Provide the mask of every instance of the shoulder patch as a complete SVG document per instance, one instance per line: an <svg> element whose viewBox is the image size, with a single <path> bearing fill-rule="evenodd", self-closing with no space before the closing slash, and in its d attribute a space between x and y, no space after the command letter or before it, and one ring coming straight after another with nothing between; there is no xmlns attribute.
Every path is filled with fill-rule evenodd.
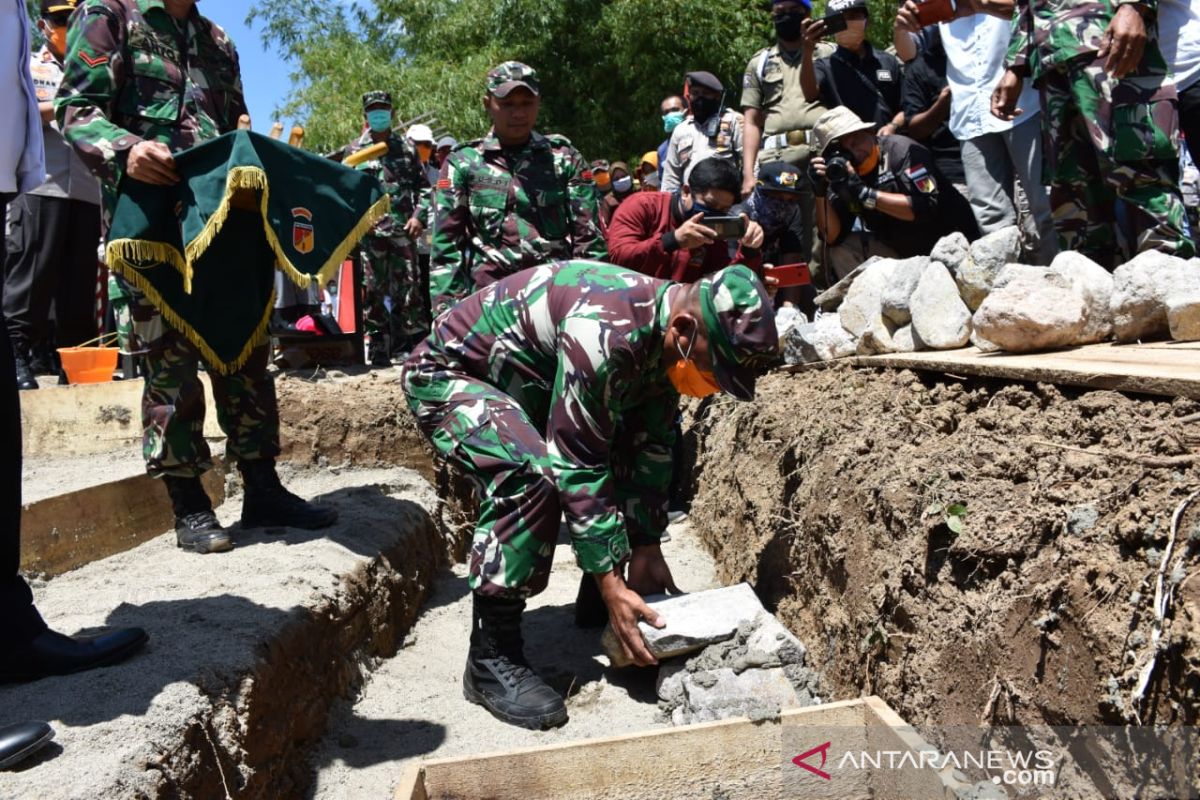
<svg viewBox="0 0 1200 800"><path fill-rule="evenodd" d="M107 63L109 60L109 55L105 54L97 56L90 56L87 52L80 50L79 55L80 59L84 61L89 67L94 68Z"/></svg>

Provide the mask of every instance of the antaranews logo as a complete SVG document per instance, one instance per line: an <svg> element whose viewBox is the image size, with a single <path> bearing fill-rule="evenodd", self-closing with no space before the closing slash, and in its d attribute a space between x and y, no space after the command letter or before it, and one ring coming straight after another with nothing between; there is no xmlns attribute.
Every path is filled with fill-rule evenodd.
<svg viewBox="0 0 1200 800"><path fill-rule="evenodd" d="M820 754L820 767L824 767L826 763L828 750L831 746L831 741L828 741L794 757L792 763L827 781L831 780L831 775L823 770L806 763L807 759L818 753Z"/></svg>

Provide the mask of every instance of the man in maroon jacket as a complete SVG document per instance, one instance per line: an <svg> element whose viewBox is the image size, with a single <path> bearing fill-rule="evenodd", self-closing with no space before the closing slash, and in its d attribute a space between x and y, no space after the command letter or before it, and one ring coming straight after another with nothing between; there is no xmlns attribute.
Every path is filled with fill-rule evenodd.
<svg viewBox="0 0 1200 800"><path fill-rule="evenodd" d="M732 263L744 263L757 272L761 271L762 228L733 203L740 197L741 177L737 168L723 158L706 158L695 165L686 184L676 193L650 192L634 194L624 201L613 214L607 235L610 262L659 278L685 282L693 282ZM704 224L705 215L741 215L745 222L745 232L739 240L722 240L714 229Z"/></svg>

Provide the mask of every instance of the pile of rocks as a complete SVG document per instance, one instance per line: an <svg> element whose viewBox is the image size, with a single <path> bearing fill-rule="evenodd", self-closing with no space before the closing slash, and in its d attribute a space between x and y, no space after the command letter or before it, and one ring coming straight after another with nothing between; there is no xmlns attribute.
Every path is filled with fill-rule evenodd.
<svg viewBox="0 0 1200 800"><path fill-rule="evenodd" d="M985 351L1031 352L1103 341L1127 342L1168 337L1179 340L1200 340L1200 259L1186 260L1156 252L1144 252L1112 273L1076 252L1061 252L1048 268L1018 264L1021 249L1019 229L1011 227L987 235L970 244L960 232L942 238L930 254L901 260L872 258L816 299L822 313L814 323L795 319L781 331L785 360L792 364L829 360L854 355L957 349L972 343Z"/></svg>
<svg viewBox="0 0 1200 800"><path fill-rule="evenodd" d="M781 709L819 704L817 675L805 666L806 648L764 607L748 584L743 584L673 597L647 597L647 602L667 624L661 630L639 622L647 647L661 662L657 684L661 712L676 725L745 716L758 720L777 716ZM603 647L615 667L628 665L610 626L602 636Z"/></svg>

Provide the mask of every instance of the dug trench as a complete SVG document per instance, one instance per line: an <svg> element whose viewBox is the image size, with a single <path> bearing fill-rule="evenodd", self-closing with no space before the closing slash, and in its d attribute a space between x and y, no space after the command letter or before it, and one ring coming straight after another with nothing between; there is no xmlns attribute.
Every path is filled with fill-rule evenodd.
<svg viewBox="0 0 1200 800"><path fill-rule="evenodd" d="M820 674L825 696L840 699L877 693L913 725L1196 725L1200 719L1200 578L1200 505L1188 501L1200 487L1200 403L1191 400L897 370L838 366L765 376L753 404L719 399L693 406L687 437L692 485L691 523L714 558L721 584L747 581L809 649L809 665ZM379 382L365 402L341 389L310 440L307 458L332 460L364 426L385 437L398 435L385 419L405 429L409 456L424 453L403 410L397 385ZM1160 624L1152 607L1160 574L1175 598ZM365 436L370 454L394 452ZM1150 679L1141 694L1136 688L1151 659ZM1153 646L1156 623L1161 627L1161 648ZM363 417L341 419L355 407Z"/></svg>

